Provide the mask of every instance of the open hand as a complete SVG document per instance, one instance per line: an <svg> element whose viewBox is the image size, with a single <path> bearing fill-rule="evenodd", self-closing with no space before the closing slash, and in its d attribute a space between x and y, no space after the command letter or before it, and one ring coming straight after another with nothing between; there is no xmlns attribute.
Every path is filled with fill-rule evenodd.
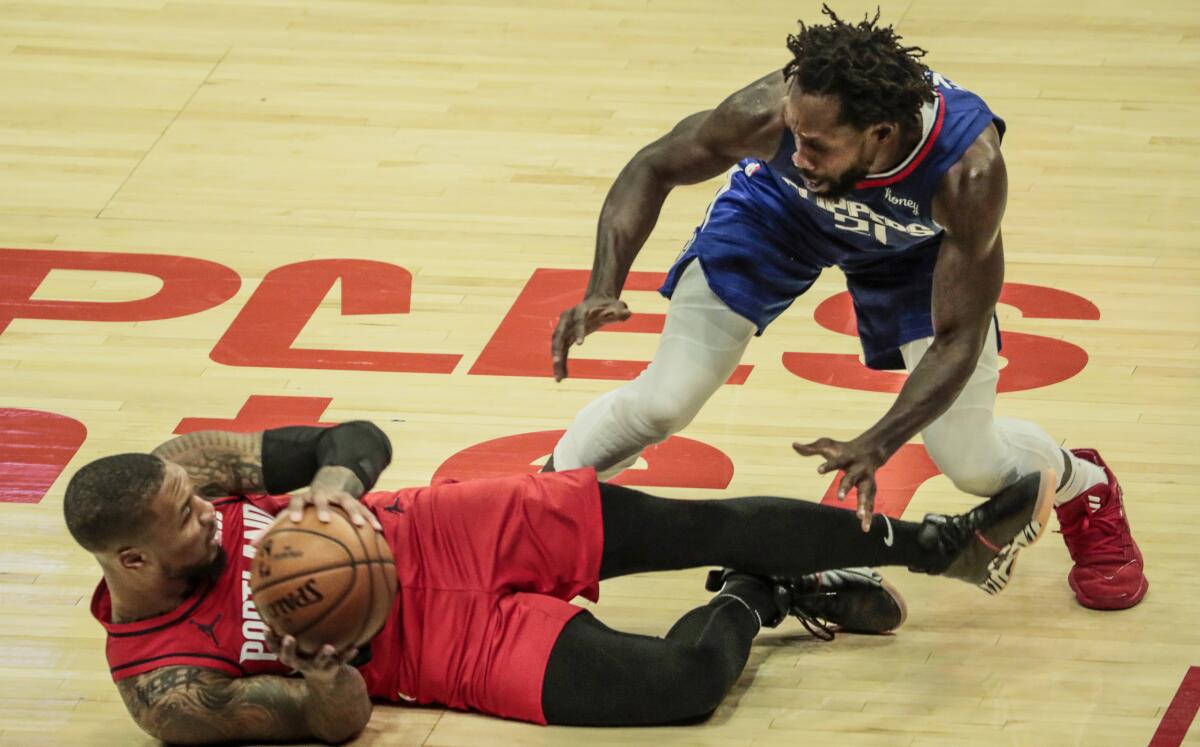
<svg viewBox="0 0 1200 747"><path fill-rule="evenodd" d="M581 344L586 336L607 324L628 319L632 315L626 304L617 298L604 297L588 299L562 312L552 338L552 354L554 375L556 382L566 378L568 350L572 344Z"/></svg>
<svg viewBox="0 0 1200 747"><path fill-rule="evenodd" d="M821 438L807 444L793 443L793 448L802 456L822 456L826 460L816 469L821 475L836 470L844 471L837 492L839 500L844 500L851 489L856 489L858 498L857 511L864 532L869 531L873 515L876 490L875 473L887 460L890 454L874 443L857 439L845 443L827 438Z"/></svg>

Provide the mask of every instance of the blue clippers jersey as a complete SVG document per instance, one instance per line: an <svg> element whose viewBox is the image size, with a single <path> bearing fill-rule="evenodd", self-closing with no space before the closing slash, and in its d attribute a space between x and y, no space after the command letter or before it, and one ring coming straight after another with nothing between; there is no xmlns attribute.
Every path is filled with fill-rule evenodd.
<svg viewBox="0 0 1200 747"><path fill-rule="evenodd" d="M791 133L785 131L778 151L767 164L767 170L784 192L794 196L793 205L824 240L807 242L826 263L847 270L871 266L888 255L905 254L938 244L943 230L932 218L932 201L943 176L964 154L988 125L994 123L1002 137L1006 126L978 96L936 73L932 73L936 96L934 103L924 106L922 139L906 160L887 173L870 175L856 184L854 191L844 199L832 200L810 195L792 161L796 146Z"/></svg>
<svg viewBox="0 0 1200 747"><path fill-rule="evenodd" d="M909 341L932 336L931 299L934 270L944 231L932 218L932 202L943 176L963 155L990 123L1003 135L1004 125L978 96L933 73L935 100L922 109L922 138L906 159L888 173L869 175L844 199L831 200L810 194L791 160L796 148L791 132L783 132L778 151L770 160L744 159L731 172L701 224L670 271L660 291L670 298L685 267L693 260L699 260L710 288L731 309L755 323L759 334L817 279L822 269L836 265L844 271L853 301L866 362L872 368L904 368L898 347Z"/></svg>

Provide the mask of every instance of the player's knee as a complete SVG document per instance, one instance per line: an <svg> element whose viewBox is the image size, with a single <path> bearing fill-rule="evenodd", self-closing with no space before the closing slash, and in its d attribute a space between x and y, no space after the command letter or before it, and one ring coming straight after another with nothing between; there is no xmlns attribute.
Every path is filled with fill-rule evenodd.
<svg viewBox="0 0 1200 747"><path fill-rule="evenodd" d="M679 686L674 689L679 710L678 719L698 719L708 717L721 703L727 694L730 684L717 655L711 650L700 648L690 648L684 654L685 660L679 670Z"/></svg>
<svg viewBox="0 0 1200 747"><path fill-rule="evenodd" d="M727 694L727 686L718 675L710 672L707 676L702 679L699 685L699 692L694 703L693 718L703 718L712 714L720 705Z"/></svg>
<svg viewBox="0 0 1200 747"><path fill-rule="evenodd" d="M961 492L984 497L993 495L1003 487L1007 472L997 455L959 451L944 455L940 459L931 452L934 461L942 472Z"/></svg>
<svg viewBox="0 0 1200 747"><path fill-rule="evenodd" d="M1003 474L997 470L990 471L977 471L956 476L951 476L951 480L960 491L973 495L984 497L992 496L999 491L1003 483Z"/></svg>
<svg viewBox="0 0 1200 747"><path fill-rule="evenodd" d="M984 426L971 423L938 423L945 427L927 429L923 434L926 451L943 474L950 479L959 490L973 495L990 496L1002 488L1009 471L1002 444L995 438L990 438Z"/></svg>
<svg viewBox="0 0 1200 747"><path fill-rule="evenodd" d="M639 398L637 404L637 411L635 415L638 427L647 438L647 444L660 442L687 426L696 415L704 399L697 401L685 393L658 391Z"/></svg>

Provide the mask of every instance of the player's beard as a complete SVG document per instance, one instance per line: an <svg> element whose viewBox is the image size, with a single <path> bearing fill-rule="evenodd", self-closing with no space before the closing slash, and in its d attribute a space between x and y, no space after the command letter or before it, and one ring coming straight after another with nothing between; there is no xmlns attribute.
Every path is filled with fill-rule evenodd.
<svg viewBox="0 0 1200 747"><path fill-rule="evenodd" d="M869 172L868 166L850 168L835 180L830 182L828 187L817 195L823 198L833 200L842 199L854 191L856 184L867 176Z"/></svg>
<svg viewBox="0 0 1200 747"><path fill-rule="evenodd" d="M224 571L227 564L227 556L223 547L218 547L216 555L212 559L189 566L168 569L167 573L168 577L185 581L190 589L202 584L210 585L216 582Z"/></svg>

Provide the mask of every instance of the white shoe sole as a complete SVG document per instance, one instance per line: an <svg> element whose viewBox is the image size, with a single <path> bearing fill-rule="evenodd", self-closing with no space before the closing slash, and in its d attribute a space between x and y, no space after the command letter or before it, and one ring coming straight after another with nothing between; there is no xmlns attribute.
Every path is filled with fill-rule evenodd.
<svg viewBox="0 0 1200 747"><path fill-rule="evenodd" d="M1034 544L1045 532L1053 506L1058 477L1053 469L1041 470L1037 500L1030 522L1018 532L1011 542L1004 546L989 563L988 568L989 577L977 586L993 596L1003 590L1010 582L1020 551Z"/></svg>

